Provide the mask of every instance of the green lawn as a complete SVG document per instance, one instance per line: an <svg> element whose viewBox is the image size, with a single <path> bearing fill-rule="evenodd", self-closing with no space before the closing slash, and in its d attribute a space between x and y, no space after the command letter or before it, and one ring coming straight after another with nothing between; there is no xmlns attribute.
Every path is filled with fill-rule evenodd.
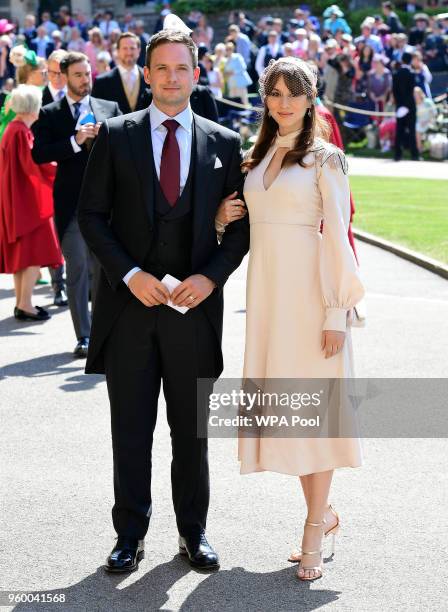
<svg viewBox="0 0 448 612"><path fill-rule="evenodd" d="M350 182L355 202L356 212L353 223L354 227L403 245L439 260L448 263L448 181L421 179L387 178L356 176L350 176Z"/></svg>

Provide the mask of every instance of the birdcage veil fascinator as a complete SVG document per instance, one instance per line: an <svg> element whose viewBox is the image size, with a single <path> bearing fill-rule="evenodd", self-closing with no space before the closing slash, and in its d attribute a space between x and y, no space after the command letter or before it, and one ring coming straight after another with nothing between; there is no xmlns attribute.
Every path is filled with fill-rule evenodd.
<svg viewBox="0 0 448 612"><path fill-rule="evenodd" d="M194 31L188 27L177 15L170 13L164 18L163 25L163 29L172 31L181 32L185 34L189 35Z"/></svg>
<svg viewBox="0 0 448 612"><path fill-rule="evenodd" d="M279 78L283 77L286 85L293 96L305 95L310 101L314 101L317 96L317 69L300 59L292 57L287 57L276 60L272 59L259 78L259 92L263 103L267 96L271 94L274 89Z"/></svg>

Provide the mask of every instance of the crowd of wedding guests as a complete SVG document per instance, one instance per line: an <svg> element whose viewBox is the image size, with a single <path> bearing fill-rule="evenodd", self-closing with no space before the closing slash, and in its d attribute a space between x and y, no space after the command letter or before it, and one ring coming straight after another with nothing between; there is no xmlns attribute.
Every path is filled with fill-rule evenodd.
<svg viewBox="0 0 448 612"><path fill-rule="evenodd" d="M272 59L288 56L296 56L313 63L318 67L321 79L321 93L327 107L333 111L344 135L343 123L344 113L340 113L336 104L380 112L393 111L400 107L413 107L406 118L377 120L380 136L384 136L383 151L388 150L396 139L402 138L410 147L413 158L419 158L425 135L436 117L436 108L432 100L431 84L434 72L444 71L448 69L446 36L448 32L448 13L432 17L420 11L421 7L412 2L406 4L406 9L413 14L413 25L407 32L390 2L382 2L381 13L364 18L359 32L352 32L342 10L336 5L329 6L320 18L312 14L309 7L303 4L288 21L266 15L254 24L241 10L230 13L228 34L224 42L215 43L212 29L206 26L204 17L198 18L192 36L203 51L203 82L211 87L216 97L227 96L248 103L248 93L256 91L258 77ZM410 129L416 136L402 136ZM404 130L399 126L400 119L406 124Z"/></svg>
<svg viewBox="0 0 448 612"><path fill-rule="evenodd" d="M46 309L32 305L32 292L42 267L49 266L56 307L69 305L76 339L75 356L86 357L90 332L89 300L94 299L95 262L80 233L75 214L79 192L90 149L104 119L148 107L152 98L143 76L146 46L152 35L145 30L145 24L128 12L120 21L108 10L89 19L80 11L74 13L62 6L57 14L27 15L22 25L0 19L0 273L13 273L16 297L15 319L46 321L50 316ZM403 143L409 148L413 159L419 159L425 134L437 115L431 92L432 72L447 69L446 35L448 27L448 13L429 18L412 0L406 5L409 11L414 7L413 26L407 33L390 2L382 2L382 14L365 18L358 33L352 32L342 10L334 4L317 17L304 5L297 9L288 21L266 15L254 24L243 11L231 11L226 38L218 41L204 14L193 10L185 20L199 49L201 77L190 98L193 112L218 122L217 100L226 97L248 105L250 92L256 94L258 77L272 59L293 55L315 64L320 72L320 96L340 124L343 118L335 104L348 105L365 98L380 112L394 105L398 116L378 121L381 134L390 147L395 140L395 159L401 159ZM166 1L154 30L159 31L171 9Z"/></svg>

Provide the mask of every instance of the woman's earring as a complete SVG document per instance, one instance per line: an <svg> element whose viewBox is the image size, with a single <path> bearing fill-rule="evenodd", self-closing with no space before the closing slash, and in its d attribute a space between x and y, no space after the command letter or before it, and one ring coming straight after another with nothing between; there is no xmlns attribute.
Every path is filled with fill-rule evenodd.
<svg viewBox="0 0 448 612"><path fill-rule="evenodd" d="M310 119L311 117L311 108L309 107L307 111L307 114Z"/></svg>

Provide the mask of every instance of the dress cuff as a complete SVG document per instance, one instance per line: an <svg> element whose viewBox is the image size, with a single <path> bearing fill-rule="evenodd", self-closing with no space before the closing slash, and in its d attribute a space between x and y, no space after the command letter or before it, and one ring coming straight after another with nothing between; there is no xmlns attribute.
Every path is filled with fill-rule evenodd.
<svg viewBox="0 0 448 612"><path fill-rule="evenodd" d="M324 323L323 330L339 331L344 332L346 331L347 309L343 308L326 308L326 318Z"/></svg>
<svg viewBox="0 0 448 612"><path fill-rule="evenodd" d="M142 270L141 269L140 267L134 267L123 277L123 281L128 287L129 282L134 274Z"/></svg>

